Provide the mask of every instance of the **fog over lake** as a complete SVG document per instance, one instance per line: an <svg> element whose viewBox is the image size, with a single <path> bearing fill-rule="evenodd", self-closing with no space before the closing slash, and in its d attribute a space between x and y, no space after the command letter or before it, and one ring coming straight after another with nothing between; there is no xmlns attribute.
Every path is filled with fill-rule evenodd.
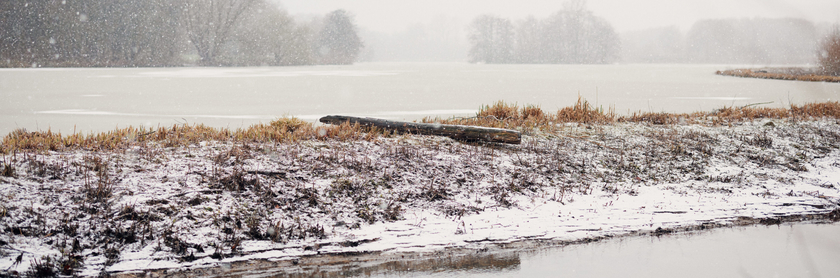
<svg viewBox="0 0 840 278"><path fill-rule="evenodd" d="M597 107L614 108L619 115L637 112L683 112L708 111L726 106L740 106L759 103L766 107L783 107L810 102L835 101L840 99L840 84L739 78L715 75L714 71L737 67L720 65L499 65L455 63L364 63L351 66L261 67L235 68L195 68L63 69L0 69L0 132L7 133L17 128L71 132L107 131L116 127L137 126L155 127L186 123L201 123L218 127L238 128L284 116L293 116L312 121L327 114L343 114L415 121L427 116L472 116L480 106L501 100L521 104L534 104L549 112L572 104L581 96Z"/></svg>

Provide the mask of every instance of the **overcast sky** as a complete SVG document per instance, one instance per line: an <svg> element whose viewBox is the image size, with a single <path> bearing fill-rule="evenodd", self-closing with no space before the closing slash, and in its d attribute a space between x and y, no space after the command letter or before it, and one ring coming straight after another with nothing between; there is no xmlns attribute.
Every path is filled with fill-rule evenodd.
<svg viewBox="0 0 840 278"><path fill-rule="evenodd" d="M840 22L840 0L594 0L588 0L587 5L595 14L608 20L619 32L674 25L686 31L696 20L709 18L754 17L794 17L807 19L816 22ZM482 14L494 14L516 20L531 15L542 18L561 9L564 1L560 0L374 0L279 0L290 14L323 14L338 9L344 9L355 15L356 23L361 27L369 30L390 33L402 31L408 26L419 23L427 24L435 17L445 16L466 24L476 16Z"/></svg>

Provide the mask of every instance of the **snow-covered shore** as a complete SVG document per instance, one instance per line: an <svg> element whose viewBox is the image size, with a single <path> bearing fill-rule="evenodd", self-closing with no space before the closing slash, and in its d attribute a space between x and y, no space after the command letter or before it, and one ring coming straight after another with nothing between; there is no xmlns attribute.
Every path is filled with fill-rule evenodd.
<svg viewBox="0 0 840 278"><path fill-rule="evenodd" d="M598 125L568 124L555 134L527 132L521 145L480 145L427 136L402 136L355 141L305 141L297 143L246 143L209 141L187 147L165 147L149 144L111 152L73 151L3 155L4 167L14 168L13 175L0 177L0 272L19 275L43 267L85 276L160 270L180 271L229 266L231 262L259 259L289 261L320 254L399 254L457 249L476 250L500 244L530 241L570 242L640 233L665 233L681 229L753 222L772 223L801 216L821 215L835 221L840 215L840 123L837 119L797 120L762 120L728 126L620 124Z"/></svg>

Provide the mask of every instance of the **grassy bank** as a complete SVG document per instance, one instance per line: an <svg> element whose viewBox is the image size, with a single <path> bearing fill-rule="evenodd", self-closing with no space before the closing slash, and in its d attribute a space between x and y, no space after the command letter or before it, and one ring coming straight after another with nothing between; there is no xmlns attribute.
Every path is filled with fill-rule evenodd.
<svg viewBox="0 0 840 278"><path fill-rule="evenodd" d="M804 81L821 82L840 82L840 76L836 76L828 75L809 70L793 68L781 68L777 69L769 68L763 69L735 69L731 70L717 71L716 74L721 75L740 77L769 79L790 80Z"/></svg>
<svg viewBox="0 0 840 278"><path fill-rule="evenodd" d="M723 225L748 218L773 224L805 215L837 215L840 191L840 102L815 103L783 109L732 107L688 114L642 113L625 116L593 108L582 98L574 105L549 114L534 106L519 107L501 102L481 108L475 118L427 119L423 121L519 129L524 133L522 145L482 144L437 137L397 134L350 125L318 126L289 117L239 130L218 129L199 125L181 125L153 130L129 128L89 135L17 130L3 138L0 183L0 269L9 275L30 274L101 275L169 269L183 270L216 266L220 263L269 258L291 263L305 256L467 248L483 248L484 244L539 239L574 242L641 232L659 233L703 225Z"/></svg>
<svg viewBox="0 0 840 278"><path fill-rule="evenodd" d="M98 151L123 150L131 147L153 144L165 147L186 147L204 141L223 141L243 143L294 143L308 140L327 141L340 141L373 140L382 137L388 138L395 135L388 131L361 127L357 125L319 126L294 118L281 118L266 124L258 124L242 129L215 128L202 125L175 125L156 129L131 127L100 133L63 135L49 131L28 131L19 129L5 136L0 143L0 153L59 151L81 150ZM600 124L631 123L660 125L677 124L698 124L706 126L728 125L761 119L779 119L802 120L825 117L840 118L840 102L811 103L803 105L793 105L789 108L727 107L709 112L700 112L681 114L667 113L638 112L623 117L610 110L597 109L581 97L573 106L563 108L553 113L532 105L519 106L501 101L481 108L475 117L463 118L424 118L422 122L516 129L528 133L543 132L554 133L563 129L563 124L573 123L584 124Z"/></svg>

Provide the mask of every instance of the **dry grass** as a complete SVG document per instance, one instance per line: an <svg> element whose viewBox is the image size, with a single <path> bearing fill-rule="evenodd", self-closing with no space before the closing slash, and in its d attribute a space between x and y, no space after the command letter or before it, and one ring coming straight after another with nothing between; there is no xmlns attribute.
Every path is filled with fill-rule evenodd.
<svg viewBox="0 0 840 278"><path fill-rule="evenodd" d="M533 105L526 105L520 108L517 104L512 104L499 101L492 105L483 106L479 111L475 117L465 118L439 119L441 118L424 118L422 121L427 123L432 122L436 122L444 124L465 125L472 125L489 127L518 129L527 128L533 128L543 130L554 130L556 127L555 123L559 123L572 122L590 124L605 124L614 122L617 116L612 109L606 113L601 109L596 109L584 99L579 97L575 105L569 107L565 107L552 114L544 112L539 106Z"/></svg>
<svg viewBox="0 0 840 278"><path fill-rule="evenodd" d="M840 102L809 103L801 106L793 105L788 109L784 108L742 107L726 107L710 112L678 113L669 113L637 112L627 116L619 116L611 109L607 111L593 107L589 102L579 97L574 106L562 108L553 114L544 112L538 107L529 104L521 108L516 105L503 102L498 102L491 106L484 106L475 117L446 119L434 118L425 118L422 122L436 122L444 124L471 125L502 128L512 128L516 129L533 128L548 131L556 130L558 123L609 124L618 122L654 124L659 125L674 124L682 122L693 123L705 123L716 125L767 118L777 119L788 118L803 119L825 117L840 118Z"/></svg>
<svg viewBox="0 0 840 278"><path fill-rule="evenodd" d="M152 143L167 147L187 146L205 141L264 142L295 142L303 140L337 140L341 141L372 140L380 136L391 136L389 131L348 124L319 126L291 117L284 117L265 124L258 124L242 129L232 130L201 125L174 125L168 128L148 129L131 127L100 133L63 135L49 130L32 132L18 129L5 136L0 143L0 153L6 154L19 151L58 151L76 149L93 150L115 150ZM547 113L537 106L529 105L522 107L501 101L482 107L475 117L443 119L437 118L424 118L423 122L435 122L445 124L468 125L525 130L539 130L553 133L560 129L559 123L606 124L622 122L664 125L684 122L717 125L767 118L779 119L786 118L802 119L827 117L840 119L840 102L809 103L801 106L793 105L789 108L735 107L726 107L710 112L699 112L683 114L639 112L626 116L617 116L611 108L606 112L593 106L582 97L572 106L563 108L554 113Z"/></svg>
<svg viewBox="0 0 840 278"><path fill-rule="evenodd" d="M157 143L165 147L187 146L205 141L266 142L294 142L302 140L325 140L332 139L345 141L350 140L370 139L370 131L356 125L321 126L317 127L312 124L296 118L281 118L266 124L257 124L244 129L231 130L223 128L213 128L201 124L195 125L174 125L168 128L149 129L129 127L106 132L90 134L82 134L78 133L64 136L60 133L54 133L50 130L30 132L22 129L16 130L5 136L0 143L0 153L9 153L19 151L59 151L71 149L82 149L95 151L124 149L132 146L143 145L147 143Z"/></svg>
<svg viewBox="0 0 840 278"><path fill-rule="evenodd" d="M809 81L820 82L840 82L840 76L825 75L817 74L802 74L780 73L774 73L762 71L755 71L751 69L736 69L732 70L718 71L715 74L722 75L740 77L787 80Z"/></svg>
<svg viewBox="0 0 840 278"><path fill-rule="evenodd" d="M608 112L604 113L603 109L598 109L589 104L589 102L579 96L576 104L573 106L560 109L556 114L556 121L561 122L574 122L591 124L594 123L599 123L601 124L614 122L617 116L612 108Z"/></svg>
<svg viewBox="0 0 840 278"><path fill-rule="evenodd" d="M787 118L800 119L819 118L826 117L840 119L840 102L809 103L801 106L797 105L793 105L789 108L777 108L755 107L746 106L742 107L725 107L709 112L696 112L688 114L660 113L635 113L630 116L617 118L616 121L621 122L629 122L659 124L673 124L681 122L710 124L713 125L721 125L767 118L772 119L783 119Z"/></svg>

